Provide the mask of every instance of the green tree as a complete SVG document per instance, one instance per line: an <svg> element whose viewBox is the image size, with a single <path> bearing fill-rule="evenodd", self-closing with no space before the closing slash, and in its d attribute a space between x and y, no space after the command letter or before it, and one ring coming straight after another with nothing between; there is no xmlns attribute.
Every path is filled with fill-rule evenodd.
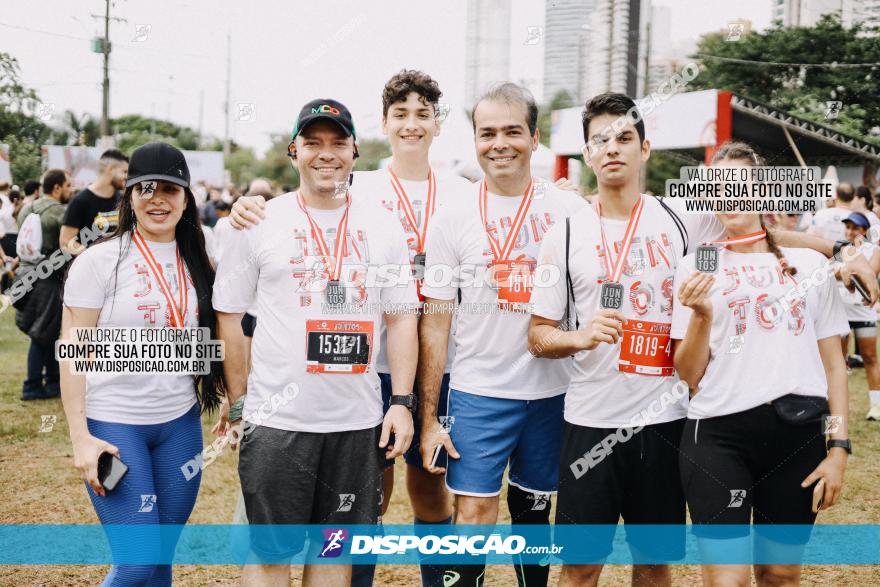
<svg viewBox="0 0 880 587"><path fill-rule="evenodd" d="M25 87L20 80L21 71L17 60L10 54L0 52L0 143L10 144L10 164L13 181L20 183L28 179L38 177L41 169L40 146L48 141L52 136L52 130L36 116L39 109L39 99L34 90Z"/></svg>
<svg viewBox="0 0 880 587"><path fill-rule="evenodd" d="M873 35L861 25L845 28L837 15L826 15L813 27L784 27L779 23L763 32L746 35L737 42L727 42L724 33L715 33L704 36L700 41L696 55L702 62L703 68L698 78L691 82L693 88L715 88L728 90L848 133L860 135L867 140L879 143L880 109L880 37ZM841 101L842 107L837 119L826 117L826 101Z"/></svg>
<svg viewBox="0 0 880 587"><path fill-rule="evenodd" d="M358 142L359 158L355 160L355 165L354 169L357 171L366 171L378 169L382 159L389 157L391 154L390 146L386 140L378 139L367 139Z"/></svg>
<svg viewBox="0 0 880 587"><path fill-rule="evenodd" d="M287 133L272 134L272 144L261 159L257 162L255 176L265 177L280 186L287 185L294 189L299 186L299 174L291 164L291 160L287 155L287 148L290 141Z"/></svg>

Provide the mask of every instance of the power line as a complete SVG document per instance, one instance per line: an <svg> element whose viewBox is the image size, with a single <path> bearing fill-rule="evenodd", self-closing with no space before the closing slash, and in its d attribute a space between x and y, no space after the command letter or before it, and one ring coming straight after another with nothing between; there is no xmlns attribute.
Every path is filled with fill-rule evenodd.
<svg viewBox="0 0 880 587"><path fill-rule="evenodd" d="M774 62L750 60L718 56L704 53L697 53L696 56L705 59L712 59L734 63L784 67L844 69L865 68L867 67L874 68L880 67L880 63L802 63Z"/></svg>
<svg viewBox="0 0 880 587"><path fill-rule="evenodd" d="M75 40L82 40L89 41L92 39L70 35L37 29L5 23L0 23L0 26L13 29L34 33Z"/></svg>

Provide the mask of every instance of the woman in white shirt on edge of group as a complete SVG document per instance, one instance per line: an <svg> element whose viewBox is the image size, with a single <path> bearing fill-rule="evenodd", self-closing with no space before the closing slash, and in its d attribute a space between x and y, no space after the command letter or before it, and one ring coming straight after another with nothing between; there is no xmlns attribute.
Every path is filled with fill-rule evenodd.
<svg viewBox="0 0 880 587"><path fill-rule="evenodd" d="M201 453L203 446L200 412L217 408L226 392L221 363L214 361L208 376L184 372L132 374L116 373L73 374L67 362L61 364L61 394L73 444L74 464L80 472L102 525L133 526L109 535L115 563L103 582L103 586L172 586L171 564L160 564L172 556L181 526L187 523L197 497L201 476L199 468L184 470L189 461ZM71 341L73 328L103 327L148 328L210 328L211 339L216 339L216 319L211 305L214 277L189 180L189 172L183 152L165 143L150 143L133 151L125 193L119 204L119 225L116 233L77 256L65 281L62 339ZM129 469L113 490L107 491L98 478L98 459L103 452L116 455ZM134 546L142 563L127 565L121 553ZM174 526L160 533L158 524ZM154 525L146 529L133 525Z"/></svg>
<svg viewBox="0 0 880 587"><path fill-rule="evenodd" d="M816 517L812 510L814 485L824 479L823 510L835 504L840 496L849 449L847 429L848 401L847 378L839 339L849 329L833 275L819 274L827 259L812 250L779 248L764 228L760 214L718 214L731 244L718 243L717 270L713 273L695 272L695 254L687 255L677 270L672 329L675 368L692 390L687 423L682 437L680 458L682 482L702 557L728 558L741 564L704 564L702 573L705 585L751 585L750 566L742 561L752 559L748 524L755 523L755 556L774 562L799 561ZM800 583L801 564L754 564L757 585L796 585ZM716 153L712 166L741 168L761 165L755 152L744 143L726 143ZM801 280L815 280L803 295L785 297L796 287L795 273ZM827 448L823 424L831 423L831 445L846 444ZM827 412L840 418L825 420ZM779 525L801 525L780 529Z"/></svg>

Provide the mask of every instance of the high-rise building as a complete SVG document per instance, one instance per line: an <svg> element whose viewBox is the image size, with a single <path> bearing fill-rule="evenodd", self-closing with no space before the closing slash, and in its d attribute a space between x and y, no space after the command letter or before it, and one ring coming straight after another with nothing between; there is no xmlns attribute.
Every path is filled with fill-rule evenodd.
<svg viewBox="0 0 880 587"><path fill-rule="evenodd" d="M595 7L596 0L546 0L544 32L544 67L543 96L545 101L549 102L561 91L566 91L572 99L579 103L583 102L586 96L586 81L589 75L589 57L587 53L590 31L589 26L590 16Z"/></svg>
<svg viewBox="0 0 880 587"><path fill-rule="evenodd" d="M781 21L784 26L802 26L807 27L814 26L823 15L831 13L838 13L844 26L851 27L859 22L869 28L880 27L880 0L772 0L772 19Z"/></svg>
<svg viewBox="0 0 880 587"><path fill-rule="evenodd" d="M494 83L509 80L510 73L511 0L468 0L466 31L466 66L465 91L466 107L470 108L487 88Z"/></svg>
<svg viewBox="0 0 880 587"><path fill-rule="evenodd" d="M622 92L632 96L638 96L643 93L645 56L647 45L644 41L646 36L648 0L598 0L589 23L589 52L590 70L587 79L587 96L607 91Z"/></svg>
<svg viewBox="0 0 880 587"><path fill-rule="evenodd" d="M868 28L880 27L880 0L843 0L842 19L844 26L852 26L857 23L861 23Z"/></svg>
<svg viewBox="0 0 880 587"><path fill-rule="evenodd" d="M772 19L781 21L784 26L793 27L801 26L806 27L814 26L823 15L834 12L842 13L846 0L772 0ZM856 0L860 3L865 0Z"/></svg>

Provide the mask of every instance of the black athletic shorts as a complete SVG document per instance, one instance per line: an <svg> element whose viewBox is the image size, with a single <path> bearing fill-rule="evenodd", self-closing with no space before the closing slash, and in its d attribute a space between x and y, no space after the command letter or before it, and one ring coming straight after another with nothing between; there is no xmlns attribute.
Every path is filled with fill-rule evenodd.
<svg viewBox="0 0 880 587"><path fill-rule="evenodd" d="M378 445L382 429L380 425L373 428L351 431L324 433L295 432L262 426L256 427L241 440L239 474L248 520L251 525L270 524L276 525L299 524L334 525L377 524L381 506L384 453ZM266 560L287 558L303 550L303 541L291 541L291 536L279 528L278 532L251 531L251 549Z"/></svg>
<svg viewBox="0 0 880 587"><path fill-rule="evenodd" d="M699 420L687 420L681 444L680 471L695 535L717 538L732 538L748 535L748 525L809 525L801 531L793 531L784 538L774 535L774 541L795 544L806 543L816 516L811 512L813 486L801 489L801 483L827 455L820 423L801 425L786 424L779 419L773 406L765 404L749 410L729 415ZM705 528L709 525L742 525L738 528Z"/></svg>
<svg viewBox="0 0 880 587"><path fill-rule="evenodd" d="M680 484L678 448L685 419L650 425L632 435L632 429L590 428L566 422L562 446L556 524L586 524L617 525L621 516L625 523L627 540L638 563L671 561L683 558L685 551L685 499ZM588 556L590 560L601 561L612 552L613 528L604 528L585 534L577 545L579 557ZM663 540L658 540L656 532L641 533L637 526L646 524L657 525L680 525L663 530ZM560 556L564 559L566 550L573 551L567 547Z"/></svg>

